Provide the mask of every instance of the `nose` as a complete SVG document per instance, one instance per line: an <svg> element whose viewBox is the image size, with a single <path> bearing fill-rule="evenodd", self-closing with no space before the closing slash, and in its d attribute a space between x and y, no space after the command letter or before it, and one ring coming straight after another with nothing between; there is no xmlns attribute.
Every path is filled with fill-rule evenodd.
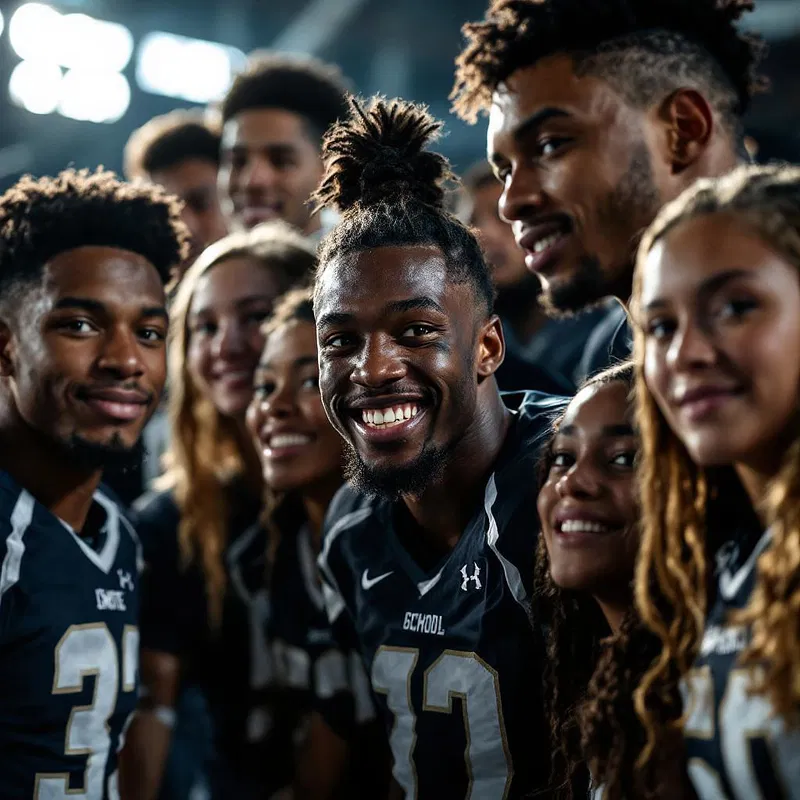
<svg viewBox="0 0 800 800"><path fill-rule="evenodd" d="M352 373L352 382L367 388L379 388L400 380L406 375L406 367L396 350L391 341L384 337L376 337L366 341L359 355Z"/></svg>
<svg viewBox="0 0 800 800"><path fill-rule="evenodd" d="M563 476L556 482L556 490L560 497L591 498L597 497L602 491L602 483L595 468L585 459L579 458Z"/></svg>
<svg viewBox="0 0 800 800"><path fill-rule="evenodd" d="M110 330L96 364L100 370L113 374L117 379L122 380L141 376L145 370L141 358L141 349L134 332L126 327L115 327Z"/></svg>
<svg viewBox="0 0 800 800"><path fill-rule="evenodd" d="M255 193L272 188L275 183L277 175L277 171L268 159L261 157L253 156L248 160L247 164L240 174L239 184L240 188L248 192Z"/></svg>
<svg viewBox="0 0 800 800"><path fill-rule="evenodd" d="M221 320L216 335L212 342L212 355L216 358L225 360L229 360L245 351L245 335L239 322L235 319Z"/></svg>
<svg viewBox="0 0 800 800"><path fill-rule="evenodd" d="M498 210L501 218L508 223L528 219L541 211L546 201L544 191L536 169L517 165L505 179L504 188L499 200Z"/></svg>
<svg viewBox="0 0 800 800"><path fill-rule="evenodd" d="M716 359L716 351L710 336L701 326L692 320L688 320L679 326L669 345L666 356L668 366L676 370L687 370L701 368L713 364Z"/></svg>
<svg viewBox="0 0 800 800"><path fill-rule="evenodd" d="M246 421L252 436L257 439L266 423L271 419L285 419L293 415L296 407L294 392L285 384L276 385L275 389L268 394L264 393L255 393L247 410Z"/></svg>

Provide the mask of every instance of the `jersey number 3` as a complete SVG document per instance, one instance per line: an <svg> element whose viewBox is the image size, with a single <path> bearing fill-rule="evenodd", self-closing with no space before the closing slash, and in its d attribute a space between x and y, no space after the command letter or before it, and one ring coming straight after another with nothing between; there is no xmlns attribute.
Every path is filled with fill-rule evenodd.
<svg viewBox="0 0 800 800"><path fill-rule="evenodd" d="M82 789L70 788L68 773L39 773L36 777L34 800L73 800L80 797L94 800L105 796L103 783L111 745L109 721L115 710L119 688L120 667L116 644L106 624L101 623L88 625L72 625L56 645L53 695L60 695L82 692L86 677L94 676L94 691L92 704L83 706L75 706L70 715L65 738L65 754L69 756L86 756L86 763ZM133 625L124 628L122 652L122 692L133 692L136 688L139 633ZM118 797L116 773L109 778L108 797Z"/></svg>
<svg viewBox="0 0 800 800"><path fill-rule="evenodd" d="M513 774L503 719L498 674L474 653L447 650L424 672L422 712L452 713L452 699L460 697L466 735L467 747L465 755L469 786L466 796L467 800L501 800L507 796ZM372 666L373 689L387 696L387 706L396 719L389 739L395 764L395 778L405 791L408 798L417 798L417 779L414 755L417 716L411 702L411 679L420 652L415 648L381 646L376 654Z"/></svg>

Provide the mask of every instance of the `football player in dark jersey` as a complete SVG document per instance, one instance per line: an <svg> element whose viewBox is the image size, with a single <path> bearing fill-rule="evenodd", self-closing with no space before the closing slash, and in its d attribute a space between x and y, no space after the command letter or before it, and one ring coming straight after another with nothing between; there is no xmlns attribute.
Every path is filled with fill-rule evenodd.
<svg viewBox="0 0 800 800"><path fill-rule="evenodd" d="M613 296L624 306L630 298L636 242L659 208L702 176L719 176L748 159L740 121L759 85L754 73L762 52L759 43L737 31L736 21L753 5L752 0L493 0L483 21L464 26L467 44L459 58L454 96L456 112L471 122L481 113L489 113L487 155L505 189L500 201L500 214L513 225L518 245L525 251L527 267L541 277L545 304L553 314L568 314ZM622 307L588 341L582 371L585 376L630 353L630 333Z"/></svg>
<svg viewBox="0 0 800 800"><path fill-rule="evenodd" d="M188 236L177 201L154 187L122 184L113 173L66 170L54 178L24 178L0 197L0 796L6 800L118 799L117 754L137 698L139 549L135 534L116 503L99 488L104 466L129 459L146 422L156 408L165 382L167 317L164 286L188 250Z"/></svg>
<svg viewBox="0 0 800 800"><path fill-rule="evenodd" d="M383 731L376 719L368 681L357 650L342 651L330 641L323 597L316 566L326 510L343 481L342 466L343 441L327 419L319 393L316 335L311 290L299 289L285 295L264 327L266 342L255 377L255 394L248 411L248 424L262 458L267 495L264 519L268 537L270 613L267 626L281 708L295 719L300 747L294 786L295 798L374 798L387 796L389 768ZM359 732L350 747L318 724L307 729L309 713L331 704L333 714L350 716Z"/></svg>
<svg viewBox="0 0 800 800"><path fill-rule="evenodd" d="M545 696L554 754L550 791L553 797L573 798L584 765L589 765L594 796L606 800L641 797L675 800L690 793L675 758L661 759L640 773L636 764L645 740L632 701L632 692L660 649L660 640L644 627L633 608L634 564L639 545L638 513L634 467L639 442L632 423L634 364L627 362L593 376L581 388L555 426L555 434L545 452L537 504L542 527L536 571L539 618L547 631L548 653ZM673 719L680 715L681 707L677 693L671 709ZM680 739L675 735L671 741L680 748Z"/></svg>
<svg viewBox="0 0 800 800"><path fill-rule="evenodd" d="M653 708L679 670L685 705L683 727L690 777L701 800L800 797L800 681L800 487L800 440L797 433L800 391L800 169L789 167L750 167L719 180L702 182L664 210L642 240L634 289L634 311L642 444L643 534L637 589L642 618L661 637L664 651L643 682L637 701L656 749L664 737Z"/></svg>
<svg viewBox="0 0 800 800"><path fill-rule="evenodd" d="M423 148L441 126L421 108L404 102L375 100L367 110L354 102L352 119L331 129L325 143L327 170L317 196L320 203L339 209L343 219L322 244L315 293L321 395L329 418L345 440L349 484L339 492L329 511L320 563L332 627L342 647L357 646L366 665L390 739L396 782L407 797L495 799L521 796L545 783L549 759L541 706L542 642L528 620L537 532L534 463L561 399L534 392L501 397L493 375L504 355L502 327L493 312L492 278L474 235L443 208L442 181L450 176L446 159ZM346 724L330 716L328 723L346 737Z"/></svg>

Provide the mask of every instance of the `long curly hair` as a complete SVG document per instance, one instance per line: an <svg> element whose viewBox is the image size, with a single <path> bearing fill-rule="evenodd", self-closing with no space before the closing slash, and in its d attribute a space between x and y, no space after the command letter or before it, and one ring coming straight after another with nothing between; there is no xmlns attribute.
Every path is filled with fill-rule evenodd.
<svg viewBox="0 0 800 800"><path fill-rule="evenodd" d="M192 377L186 359L190 336L188 321L192 300L202 277L212 268L234 257L247 255L273 271L283 291L310 278L316 264L314 248L301 235L283 223L272 222L257 226L248 232L231 234L208 248L189 269L179 285L171 311L170 337L168 355L170 382L168 405L171 439L165 458L166 472L156 485L173 490L180 512L179 543L184 566L198 558L205 577L209 616L214 628L220 623L226 582L223 554L228 540L228 490L232 482L244 474L246 466L242 448L252 446L248 438L243 436L236 421L219 413L208 398L204 396Z"/></svg>
<svg viewBox="0 0 800 800"><path fill-rule="evenodd" d="M754 688L767 694L778 714L793 721L800 701L800 537L800 436L787 446L779 474L773 480L760 509L752 509L732 467L704 469L694 464L680 440L671 430L646 385L643 364L645 337L642 328L635 324L636 412L642 442L641 465L642 541L636 579L636 602L643 620L662 642L662 651L636 691L636 707L649 736L641 761L647 761L668 731L652 710L662 695L673 692L676 682L692 665L697 656L705 624L708 602L709 563L718 538L731 529L738 515L760 513L772 530L772 546L758 558L756 585L747 609L734 615L734 621L751 627L752 639L740 658L740 664L764 666L763 677ZM662 210L642 240L635 274L632 310L636 318L647 256L654 245L676 226L697 216L723 212L736 217L800 270L800 169L782 166L742 167L722 179L701 181Z"/></svg>
<svg viewBox="0 0 800 800"><path fill-rule="evenodd" d="M545 707L552 744L551 792L556 796L572 799L579 783L586 780L587 766L593 782L602 786L606 800L656 795L664 777L656 766L644 773L636 769L636 761L646 738L632 702L632 692L659 651L660 641L642 625L634 609L624 618L620 631L612 633L596 601L586 593L561 589L553 582L544 537L540 537L537 550L535 585L538 596L536 610L537 620L547 628L547 660L545 670ZM632 390L635 372L632 362L624 362L587 379L581 388L607 385L618 382ZM552 462L552 448L547 446L540 467L539 488L545 484ZM674 696L669 706L662 709L663 716L676 716L680 713ZM554 426L554 437L560 424L558 419Z"/></svg>

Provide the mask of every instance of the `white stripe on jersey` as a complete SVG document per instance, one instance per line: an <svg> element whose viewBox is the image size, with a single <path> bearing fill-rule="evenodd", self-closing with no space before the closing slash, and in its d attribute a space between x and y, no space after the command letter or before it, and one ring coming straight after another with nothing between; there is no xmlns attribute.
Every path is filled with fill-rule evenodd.
<svg viewBox="0 0 800 800"><path fill-rule="evenodd" d="M489 522L486 535L488 544L500 562L509 588L516 601L529 613L530 604L521 575L517 567L500 553L497 546L499 535L498 527L492 509L498 495L495 480L496 475L492 474L489 479L485 494L484 508ZM536 546L532 540L531 547Z"/></svg>
<svg viewBox="0 0 800 800"><path fill-rule="evenodd" d="M18 497L11 515L10 520L12 529L6 540L6 554L0 569L0 603L4 593L12 587L19 579L21 563L25 550L23 536L31 523L35 504L34 498L27 492L23 490Z"/></svg>

